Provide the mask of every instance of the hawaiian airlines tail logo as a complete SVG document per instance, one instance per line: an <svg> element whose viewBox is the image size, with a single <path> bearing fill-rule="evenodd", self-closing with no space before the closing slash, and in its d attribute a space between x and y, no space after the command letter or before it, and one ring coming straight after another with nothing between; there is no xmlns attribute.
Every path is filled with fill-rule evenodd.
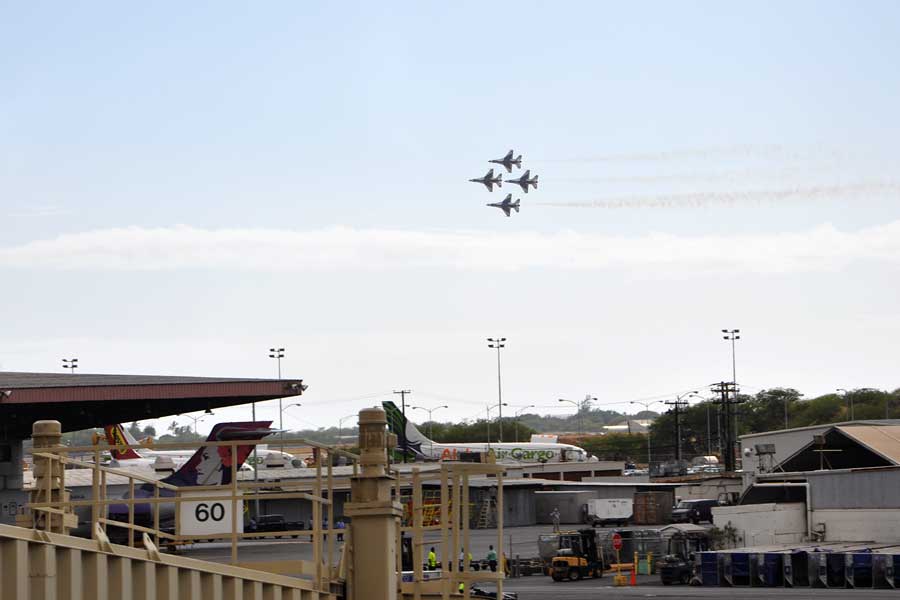
<svg viewBox="0 0 900 600"><path fill-rule="evenodd" d="M142 458L133 448L129 448L129 443L120 423L115 425L108 425L104 428L108 444L111 446L110 451L111 457L116 460L128 460Z"/></svg>

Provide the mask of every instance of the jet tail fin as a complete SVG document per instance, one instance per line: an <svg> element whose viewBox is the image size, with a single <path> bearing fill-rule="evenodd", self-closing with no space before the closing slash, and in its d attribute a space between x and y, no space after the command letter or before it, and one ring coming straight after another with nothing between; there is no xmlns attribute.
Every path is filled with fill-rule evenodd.
<svg viewBox="0 0 900 600"><path fill-rule="evenodd" d="M232 457L231 446L201 446L190 459L177 471L161 481L177 486L210 485L221 485L231 483L236 472L245 461L254 448L252 444L236 446L236 456ZM258 422L237 422L219 423L214 426L206 440L210 442L239 440L256 441L275 431L270 429L271 421L260 421Z"/></svg>
<svg viewBox="0 0 900 600"><path fill-rule="evenodd" d="M521 201L517 200L511 205L514 210L518 213L520 209L520 202Z"/></svg>
<svg viewBox="0 0 900 600"><path fill-rule="evenodd" d="M382 405L386 413L390 432L398 436L398 444L402 445L404 437L403 432L405 432L406 445L408 450L423 457L422 444L431 444L431 440L426 437L410 422L404 417L400 409L391 401L383 401Z"/></svg>
<svg viewBox="0 0 900 600"><path fill-rule="evenodd" d="M104 430L107 441L110 447L110 454L112 459L117 460L128 460L142 458L142 456L133 448L126 447L139 444L128 431L120 424L115 424L111 425L105 425Z"/></svg>

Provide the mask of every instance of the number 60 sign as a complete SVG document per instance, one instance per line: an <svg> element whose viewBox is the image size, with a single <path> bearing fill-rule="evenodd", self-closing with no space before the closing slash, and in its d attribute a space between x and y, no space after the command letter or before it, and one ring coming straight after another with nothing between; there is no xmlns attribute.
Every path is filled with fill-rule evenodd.
<svg viewBox="0 0 900 600"><path fill-rule="evenodd" d="M213 534L230 535L232 531L232 500L205 500L200 497L209 496L221 495L214 492L206 493L182 493L183 500L180 505L180 535L209 535ZM237 532L243 532L243 514L239 512L237 522ZM237 500L238 511L242 510L243 500ZM196 501L186 499L192 497L199 497Z"/></svg>

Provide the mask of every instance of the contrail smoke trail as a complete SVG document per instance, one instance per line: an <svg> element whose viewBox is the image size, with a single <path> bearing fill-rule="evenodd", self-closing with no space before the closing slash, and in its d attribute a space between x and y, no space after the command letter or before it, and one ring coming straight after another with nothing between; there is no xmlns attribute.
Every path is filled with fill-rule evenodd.
<svg viewBox="0 0 900 600"><path fill-rule="evenodd" d="M616 154L561 158L532 159L532 162L544 163L591 162L656 162L698 159L736 159L741 158L791 160L851 159L859 155L844 150L813 148L795 148L774 144L754 146L743 145L675 150L670 151L624 154Z"/></svg>
<svg viewBox="0 0 900 600"><path fill-rule="evenodd" d="M812 201L836 198L856 198L880 193L900 196L900 183L863 183L843 186L816 186L776 190L760 190L725 192L704 192L623 197L597 200L589 202L540 202L533 205L568 208L592 208L615 209L642 208L701 208L716 205L732 205L748 203L763 204L769 202Z"/></svg>

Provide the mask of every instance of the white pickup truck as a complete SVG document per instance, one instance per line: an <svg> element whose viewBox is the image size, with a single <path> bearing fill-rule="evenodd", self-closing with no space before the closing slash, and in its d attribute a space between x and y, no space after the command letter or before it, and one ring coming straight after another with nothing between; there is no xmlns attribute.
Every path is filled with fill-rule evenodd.
<svg viewBox="0 0 900 600"><path fill-rule="evenodd" d="M627 525L633 514L633 499L627 498L620 499L590 499L586 505L586 521L594 526L610 524Z"/></svg>

